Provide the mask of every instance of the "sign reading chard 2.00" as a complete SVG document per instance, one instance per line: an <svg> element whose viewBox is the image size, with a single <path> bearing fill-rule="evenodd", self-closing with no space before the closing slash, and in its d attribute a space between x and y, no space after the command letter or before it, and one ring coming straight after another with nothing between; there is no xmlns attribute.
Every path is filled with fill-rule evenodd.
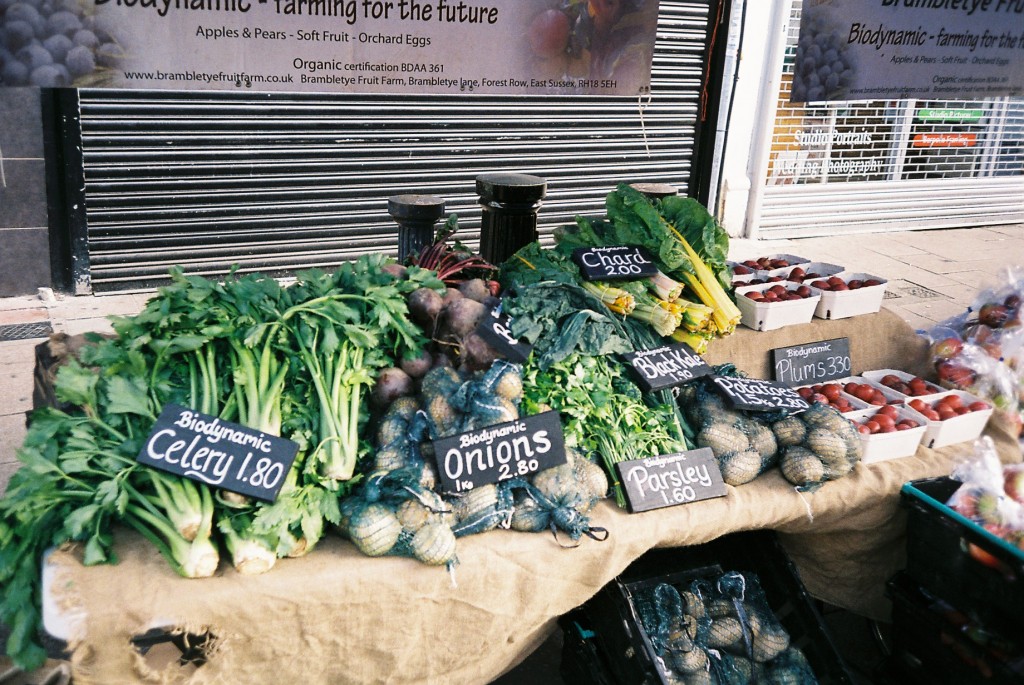
<svg viewBox="0 0 1024 685"><path fill-rule="evenodd" d="M167 404L162 410L137 458L138 462L215 487L270 502L274 501L297 454L298 443L198 412L179 405Z"/></svg>
<svg viewBox="0 0 1024 685"><path fill-rule="evenodd" d="M432 441L442 491L451 493L464 492L479 486L520 477L526 477L545 469L566 463L564 440L558 412L550 411L499 424Z"/></svg>
<svg viewBox="0 0 1024 685"><path fill-rule="evenodd" d="M649 251L640 246L579 247L572 252L572 259L579 266L584 279L591 281L614 280L634 280L656 275L658 270Z"/></svg>
<svg viewBox="0 0 1024 685"><path fill-rule="evenodd" d="M61 21L53 25L73 43L58 55L47 52L42 40L18 31L0 31L0 54L35 50L40 57L3 71L0 85L137 89L364 92L383 93L607 94L636 95L648 92L658 16L658 2L629 3L592 0L554 4L546 0L97 0L53 4ZM0 4L0 20L12 8L24 3ZM36 12L33 17L44 25L48 18Z"/></svg>

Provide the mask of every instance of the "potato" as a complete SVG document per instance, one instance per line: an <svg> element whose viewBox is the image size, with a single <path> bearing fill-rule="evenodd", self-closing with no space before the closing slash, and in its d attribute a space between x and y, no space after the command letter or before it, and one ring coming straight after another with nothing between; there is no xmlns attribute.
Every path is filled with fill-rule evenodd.
<svg viewBox="0 0 1024 685"><path fill-rule="evenodd" d="M389 367L380 372L373 388L371 397L374 403L381 408L387 406L400 397L410 395L414 392L414 385L411 377L399 367Z"/></svg>
<svg viewBox="0 0 1024 685"><path fill-rule="evenodd" d="M458 288L459 292L465 297L483 303L486 298L490 297L491 294L487 284L483 279L477 278L461 282Z"/></svg>
<svg viewBox="0 0 1024 685"><path fill-rule="evenodd" d="M429 350L423 349L418 356L411 358L403 358L400 362L399 367L412 378L420 378L428 372L433 367L433 356Z"/></svg>
<svg viewBox="0 0 1024 685"><path fill-rule="evenodd" d="M500 358L499 353L485 340L475 332L471 332L462 339L463 362L468 370L484 370L490 367L493 362Z"/></svg>
<svg viewBox="0 0 1024 685"><path fill-rule="evenodd" d="M381 271L393 277L397 280L404 280L407 276L407 268L403 265L396 262L391 262L381 266Z"/></svg>
<svg viewBox="0 0 1024 685"><path fill-rule="evenodd" d="M487 309L482 303L466 298L462 298L449 303L444 309L443 323L447 331L459 338L464 338L477 327L487 313Z"/></svg>
<svg viewBox="0 0 1024 685"><path fill-rule="evenodd" d="M442 297L437 291L426 287L421 287L409 294L407 298L407 304L411 318L420 325L429 329L433 328L435 322L444 305Z"/></svg>
<svg viewBox="0 0 1024 685"><path fill-rule="evenodd" d="M452 287L448 287L442 299L445 306L456 300L464 297L462 293L457 289Z"/></svg>

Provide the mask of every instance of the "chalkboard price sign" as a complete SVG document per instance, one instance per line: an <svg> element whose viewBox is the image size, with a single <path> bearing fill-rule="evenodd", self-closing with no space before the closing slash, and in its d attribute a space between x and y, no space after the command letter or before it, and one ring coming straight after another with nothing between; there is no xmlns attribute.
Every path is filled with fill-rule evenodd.
<svg viewBox="0 0 1024 685"><path fill-rule="evenodd" d="M630 364L636 382L645 393L683 384L699 377L711 374L712 368L685 343L678 343L648 350L624 354L623 358Z"/></svg>
<svg viewBox="0 0 1024 685"><path fill-rule="evenodd" d="M773 349L772 354L774 380L791 386L813 384L846 377L851 374L852 364L848 337L827 340Z"/></svg>
<svg viewBox="0 0 1024 685"><path fill-rule="evenodd" d="M720 394L734 407L738 409L759 411L787 410L791 413L797 413L805 410L810 406L796 391L777 382L767 380L721 376L713 376L712 380Z"/></svg>
<svg viewBox="0 0 1024 685"><path fill-rule="evenodd" d="M619 479L625 488L629 510L634 513L723 496L727 493L717 461L710 448L706 447L680 453L616 463Z"/></svg>
<svg viewBox="0 0 1024 685"><path fill-rule="evenodd" d="M513 336L510 329L511 325L511 318L502 312L500 305L491 310L489 315L484 317L476 329L477 334L500 354L511 361L521 363L527 361L532 350L532 345Z"/></svg>
<svg viewBox="0 0 1024 685"><path fill-rule="evenodd" d="M270 502L275 500L298 451L298 443L207 415L179 405L167 404L162 410L136 460L140 463L219 488Z"/></svg>
<svg viewBox="0 0 1024 685"><path fill-rule="evenodd" d="M634 280L656 275L658 270L649 251L639 246L613 246L609 247L596 247L578 248L573 251L572 258L580 268L584 279L589 281L612 280Z"/></svg>
<svg viewBox="0 0 1024 685"><path fill-rule="evenodd" d="M554 410L432 441L442 491L450 493L464 492L485 484L495 483L517 477L526 477L545 469L566 463L564 440L559 414Z"/></svg>

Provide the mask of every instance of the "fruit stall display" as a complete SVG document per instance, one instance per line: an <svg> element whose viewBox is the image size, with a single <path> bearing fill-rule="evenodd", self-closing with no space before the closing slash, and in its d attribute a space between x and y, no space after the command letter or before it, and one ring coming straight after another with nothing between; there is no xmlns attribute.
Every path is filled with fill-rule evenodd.
<svg viewBox="0 0 1024 685"><path fill-rule="evenodd" d="M493 530L550 533L558 548L600 543L608 534L589 517L606 496L624 509L627 500L616 467L622 462L708 447L726 485L739 488L773 469L803 497L853 472L868 450L867 434L909 430L914 417L909 399L890 417L891 398L917 396L915 378L900 378L909 394L867 378L809 389L810 407L800 413L747 411L727 405L704 378L673 390L641 391L622 355L682 342L701 355L735 330L746 314L737 301L760 305L776 287L804 303L800 290L821 291L793 280L752 286L763 301L733 291L727 234L705 208L690 198L671 196L654 200L623 184L608 194L604 218L581 217L556 231L552 247L530 242L500 264L490 264L457 241L458 217L451 216L434 241L403 263L376 254L362 257L331 272L307 270L286 285L263 275L232 274L221 283L171 270L172 283L159 291L136 316L112 318L114 335L96 335L58 370L54 387L58 404L35 411L19 455L21 463L0 503L0 619L12 628L6 649L19 666L32 667L45 658L36 633L41 621L40 559L49 548L77 542L86 567L115 563L115 530L129 527L151 543L177 574L188 578L271 573L280 560L313 554L327 536L344 537L361 555L407 557L457 576L462 538ZM296 446L288 468L266 457L244 462L234 475L249 488L273 489L274 496L251 496L216 486L224 481L211 451L191 461L206 477L191 480L145 466L137 456L168 457L182 445L154 451L152 433L170 407L206 435L231 436L228 421L246 428L253 445L279 435ZM574 256L580 250L613 250L622 245L643 247L656 268L645 277L587 280ZM533 445L504 438L553 413L564 438L564 461L540 469L541 456L550 451L546 434ZM949 390L946 395L922 395L937 413L970 411L977 399ZM496 319L509 340L532 350L519 360L483 331ZM875 412L855 422L837 400L860 403L854 412ZM491 468L503 474L493 482L475 485L474 475ZM742 380L746 374L722 363L713 372ZM434 450L453 441L471 449L437 455ZM792 271L784 255L764 265Z"/></svg>

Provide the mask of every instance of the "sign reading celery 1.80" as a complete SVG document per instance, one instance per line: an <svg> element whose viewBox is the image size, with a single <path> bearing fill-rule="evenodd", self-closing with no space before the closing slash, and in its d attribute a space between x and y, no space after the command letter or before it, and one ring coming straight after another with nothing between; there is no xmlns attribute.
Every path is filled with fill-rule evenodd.
<svg viewBox="0 0 1024 685"><path fill-rule="evenodd" d="M137 458L138 462L216 487L270 502L274 501L297 454L298 443L198 412L179 405L167 404L160 414Z"/></svg>
<svg viewBox="0 0 1024 685"><path fill-rule="evenodd" d="M550 411L432 441L442 492L464 492L479 486L519 477L526 477L545 469L566 463L564 440L558 411Z"/></svg>

